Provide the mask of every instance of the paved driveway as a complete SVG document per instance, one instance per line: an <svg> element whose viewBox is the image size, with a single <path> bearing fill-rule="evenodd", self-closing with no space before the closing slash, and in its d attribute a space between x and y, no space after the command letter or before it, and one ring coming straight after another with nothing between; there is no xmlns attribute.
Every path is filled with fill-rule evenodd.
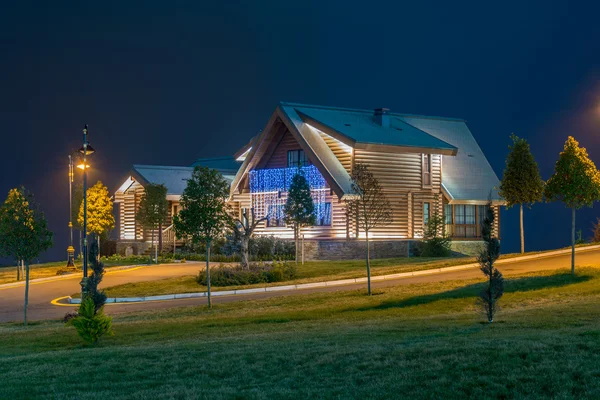
<svg viewBox="0 0 600 400"><path fill-rule="evenodd" d="M72 308L53 305L49 302L58 297L68 295L79 291L79 277L71 277L62 280L36 283L30 286L30 302L28 313L30 320L60 318ZM162 279L179 276L195 275L204 263L187 263L185 264L167 264L136 269L110 272L106 274L102 286L106 287L127 283ZM505 276L530 272L570 267L570 254L555 256L500 265L500 269ZM391 280L373 282L372 286L376 288L410 284L482 277L481 273L477 268L463 270ZM263 292L244 295L213 297L213 303L220 303L268 298L278 296L297 295L310 293L360 289L365 287L365 283L323 287L294 291ZM195 298L141 303L119 304L108 304L104 312L110 315L126 312L206 304L206 298ZM0 322L15 321L22 320L24 287L0 289ZM578 252L576 256L577 265L600 265L600 250Z"/></svg>

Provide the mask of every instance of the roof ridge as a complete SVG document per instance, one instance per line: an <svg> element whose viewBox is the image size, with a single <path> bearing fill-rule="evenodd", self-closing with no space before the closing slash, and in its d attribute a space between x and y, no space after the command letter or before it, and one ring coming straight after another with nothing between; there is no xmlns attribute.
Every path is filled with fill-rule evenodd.
<svg viewBox="0 0 600 400"><path fill-rule="evenodd" d="M136 169L140 168L151 169L169 169L188 170L193 169L193 167L181 166L173 166L155 165L137 164L133 164L133 168Z"/></svg>
<svg viewBox="0 0 600 400"><path fill-rule="evenodd" d="M301 107L319 109L338 111L344 111L364 113L369 115L373 114L373 109L364 109L350 108L327 106L314 105L308 104L288 102L281 101L280 103L282 106L297 107ZM462 118L458 118L437 116L430 116L418 114L412 114L393 112L387 112L388 115L397 117L416 118L429 119L444 120L466 122L466 120Z"/></svg>

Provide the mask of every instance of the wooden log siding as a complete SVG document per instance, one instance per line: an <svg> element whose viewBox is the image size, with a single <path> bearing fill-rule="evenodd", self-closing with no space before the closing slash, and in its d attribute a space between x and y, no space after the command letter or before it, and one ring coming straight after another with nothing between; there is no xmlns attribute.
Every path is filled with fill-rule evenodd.
<svg viewBox="0 0 600 400"><path fill-rule="evenodd" d="M136 220L136 215L144 190L143 186L139 182L135 182L124 192L116 193L115 198L119 203L119 239L125 240L151 241L152 237L152 229L144 229ZM168 213L165 223L162 227L162 230L172 224L172 208L173 204L178 204L178 202L169 201ZM155 239L158 238L158 229L154 230Z"/></svg>
<svg viewBox="0 0 600 400"><path fill-rule="evenodd" d="M270 169L275 168L287 168L288 151L293 150L300 150L301 148L300 144L296 140L289 131L286 131L284 135L280 139L279 143L276 148L271 155L270 158L266 164L266 168Z"/></svg>
<svg viewBox="0 0 600 400"><path fill-rule="evenodd" d="M353 158L353 149L349 146L326 134L320 131L318 131L319 134L349 174L352 170Z"/></svg>
<svg viewBox="0 0 600 400"><path fill-rule="evenodd" d="M441 179L441 155L431 154L431 187L423 190L422 177L422 155L417 153L388 153L376 152L360 149L354 149L354 162L365 164L380 182L387 197L391 204L393 221L390 225L374 229L373 238L404 238L421 237L423 233L423 202L429 202L433 208L436 193L440 195ZM364 233L360 232L360 237L364 237ZM443 207L439 198L440 209Z"/></svg>

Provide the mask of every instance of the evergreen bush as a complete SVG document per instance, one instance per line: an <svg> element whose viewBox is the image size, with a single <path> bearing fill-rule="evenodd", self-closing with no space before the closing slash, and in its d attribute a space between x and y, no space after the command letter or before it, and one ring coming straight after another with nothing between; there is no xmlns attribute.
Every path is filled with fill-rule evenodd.
<svg viewBox="0 0 600 400"><path fill-rule="evenodd" d="M216 286L235 286L286 281L293 279L297 276L297 270L295 264L289 263L285 261L275 261L271 264L259 263L253 263L249 264L249 269L242 269L241 266L226 266L220 265L219 267L211 269L211 285ZM206 271L200 270L196 280L201 285L206 286Z"/></svg>
<svg viewBox="0 0 600 400"><path fill-rule="evenodd" d="M86 297L82 302L79 308L77 316L69 318L67 324L73 325L76 329L80 337L87 343L93 344L97 342L103 335L107 334L112 335L112 318L103 314L103 307L96 311L94 302L91 297Z"/></svg>

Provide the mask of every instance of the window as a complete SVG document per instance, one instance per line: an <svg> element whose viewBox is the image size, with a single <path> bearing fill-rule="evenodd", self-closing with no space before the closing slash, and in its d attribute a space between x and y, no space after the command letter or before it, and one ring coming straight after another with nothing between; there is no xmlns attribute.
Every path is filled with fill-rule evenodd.
<svg viewBox="0 0 600 400"><path fill-rule="evenodd" d="M310 162L306 156L303 150L292 150L288 151L288 157L287 164L288 168L297 167L301 167L305 166L310 165Z"/></svg>
<svg viewBox="0 0 600 400"><path fill-rule="evenodd" d="M430 204L429 202L425 202L424 204L423 202L423 219L424 225L427 225L429 221L430 217Z"/></svg>
<svg viewBox="0 0 600 400"><path fill-rule="evenodd" d="M274 205L269 205L267 217L267 227L285 227L285 215L283 209L283 205L276 204Z"/></svg>
<svg viewBox="0 0 600 400"><path fill-rule="evenodd" d="M453 224L452 207L453 206L449 204L445 204L444 207L444 212L445 224L448 225L449 225Z"/></svg>
<svg viewBox="0 0 600 400"><path fill-rule="evenodd" d="M431 154L423 154L422 157L422 182L423 186L430 186L431 184Z"/></svg>
<svg viewBox="0 0 600 400"><path fill-rule="evenodd" d="M326 203L320 203L315 204L315 226L331 226L331 202Z"/></svg>
<svg viewBox="0 0 600 400"><path fill-rule="evenodd" d="M454 216L453 235L457 237L478 237L480 230L478 226L478 221L476 221L476 205L464 205L454 205ZM445 221L448 221L447 216Z"/></svg>

